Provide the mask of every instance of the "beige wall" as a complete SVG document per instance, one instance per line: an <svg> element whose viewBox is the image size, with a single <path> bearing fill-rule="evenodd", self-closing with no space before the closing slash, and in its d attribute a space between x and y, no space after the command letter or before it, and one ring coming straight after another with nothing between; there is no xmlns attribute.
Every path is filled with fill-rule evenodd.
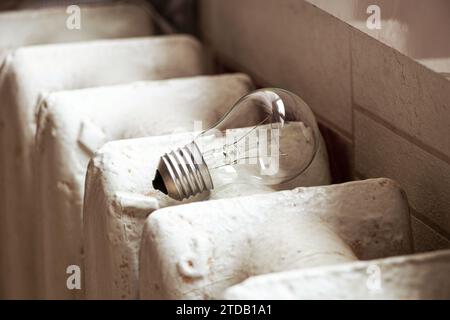
<svg viewBox="0 0 450 320"><path fill-rule="evenodd" d="M423 251L450 247L450 199L448 192L450 185L450 81L395 50L387 43L383 43L308 2L296 0L227 0L202 0L200 5L203 39L217 57L218 64L226 68L248 72L260 85L282 87L293 91L302 96L313 109L319 120L329 148L334 177L336 182L351 178L388 177L397 180L407 192L411 208L416 250Z"/></svg>

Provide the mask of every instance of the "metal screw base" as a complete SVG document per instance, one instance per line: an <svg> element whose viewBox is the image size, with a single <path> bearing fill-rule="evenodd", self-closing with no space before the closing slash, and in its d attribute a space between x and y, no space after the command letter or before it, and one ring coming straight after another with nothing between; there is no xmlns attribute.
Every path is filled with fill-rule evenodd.
<svg viewBox="0 0 450 320"><path fill-rule="evenodd" d="M213 189L213 183L208 168L200 151L195 142L191 142L183 147L165 154L161 157L153 184L154 188L161 191L170 197L177 200L182 200L206 191Z"/></svg>

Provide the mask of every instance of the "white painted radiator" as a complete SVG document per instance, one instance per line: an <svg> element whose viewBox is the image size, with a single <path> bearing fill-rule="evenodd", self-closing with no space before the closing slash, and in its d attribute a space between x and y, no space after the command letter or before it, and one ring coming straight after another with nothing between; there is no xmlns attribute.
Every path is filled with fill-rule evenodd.
<svg viewBox="0 0 450 320"><path fill-rule="evenodd" d="M105 299L311 299L450 298L449 277L450 253L446 251L414 255L409 204L405 193L396 181L384 178L362 180L333 185L327 146L316 123L311 127L318 138L318 150L308 169L290 182L273 187L238 184L199 195L185 201L176 201L153 188L152 182L161 155L192 140L199 131L212 125L240 98L255 88L254 79L243 73L213 74L207 48L198 40L188 35L154 35L154 25L147 11L135 4L102 4L82 7L82 29L68 30L66 8L61 7L0 13L0 298ZM307 85L307 96L315 105L336 107L331 114L331 124L347 135L352 126L351 119L336 108L347 100L347 82L333 82L346 65L336 66L333 61L308 55L306 61L315 67L302 67L311 74L323 72L324 78ZM285 72L278 80L292 88L305 82L295 83L296 74ZM238 57L254 71L262 62L247 56L244 49ZM251 43L232 42L226 32L221 45L233 51L237 44L245 49ZM278 76L278 66L266 61L260 73ZM216 13L212 1L204 5L213 18ZM206 21L215 27L210 32L217 32L220 21ZM314 15L313 7L301 4L309 14ZM259 56L260 51L254 46L250 57ZM325 73L330 64L340 72ZM319 109L320 119L326 119L326 109ZM339 91L336 99L325 93ZM300 55L290 65L302 62Z"/></svg>
<svg viewBox="0 0 450 320"><path fill-rule="evenodd" d="M43 278L37 274L41 254L37 252L35 237L37 220L34 212L37 203L33 189L34 158L33 153L36 128L36 114L39 105L47 94L52 91L90 87L148 79L159 79L198 75L207 71L200 44L195 40L186 36L170 36L172 37L134 38L115 40L106 40L68 44L30 46L10 50L2 65L0 77L0 93L2 104L0 119L1 124L0 145L2 157L0 186L2 196L1 200L2 236L9 240L2 241L2 277L1 286L14 297L17 290L19 296L38 293L34 289L44 287L35 281ZM118 28L117 33L118 37L127 32ZM21 19L23 23L34 23L34 20ZM106 20L111 13L106 12ZM134 35L132 29L128 35ZM102 35L101 30L95 34ZM128 24L126 20L121 23Z"/></svg>
<svg viewBox="0 0 450 320"><path fill-rule="evenodd" d="M29 166L23 163L32 161L28 144L34 139L34 112L40 92L39 87L43 90L65 87L61 77L47 74L58 60L57 56L47 56L47 66L44 57L37 55L27 59L27 52L15 51L16 48L32 45L93 40L104 38L122 38L147 36L153 33L153 25L148 14L136 5L130 4L105 5L88 6L82 7L83 28L76 30L68 29L66 23L68 16L65 7L59 7L36 10L4 11L0 13L0 78L2 83L0 91L2 98L0 105L0 238L0 294L4 297L36 297L38 286L35 261L34 241L28 242L33 238L34 224L30 220L34 212L26 211L23 206L28 201L30 184L30 180L24 182L22 175L29 171ZM65 65L74 69L84 67L75 61L70 61L70 57L59 55L60 61L65 61ZM21 70L27 69L27 60L32 71L23 73L21 78ZM59 68L52 70L61 75L67 71ZM41 71L37 68L40 63L43 63ZM19 102L24 109L18 109ZM8 149L7 144L15 150ZM34 71L35 77L30 79ZM7 195L11 190L12 196ZM16 166L17 170L10 166ZM17 190L14 186L20 186ZM43 48L41 52L48 49ZM23 88L28 85L28 89Z"/></svg>
<svg viewBox="0 0 450 320"><path fill-rule="evenodd" d="M206 125L214 121L237 99L251 89L252 85L250 79L243 75L223 75L148 82L141 82L118 86L79 90L62 91L51 94L42 102L39 117L39 126L36 139L37 147L35 158L35 211L37 226L39 230L38 241L42 258L46 297L60 298L69 297L66 285L66 274L58 272L70 265L80 265L84 271L83 256L87 252L83 245L82 210L86 170L90 157L105 143L112 140L125 139L170 133L176 130L190 131L194 120L205 118ZM84 290L72 292L82 295ZM124 180L131 180L131 175Z"/></svg>

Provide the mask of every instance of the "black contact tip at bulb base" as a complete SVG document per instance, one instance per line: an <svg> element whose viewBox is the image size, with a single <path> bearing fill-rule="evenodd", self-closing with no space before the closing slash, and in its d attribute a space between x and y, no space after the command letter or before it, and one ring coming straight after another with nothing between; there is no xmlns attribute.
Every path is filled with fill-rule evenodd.
<svg viewBox="0 0 450 320"><path fill-rule="evenodd" d="M159 171L157 169L155 177L152 183L154 189L157 190L158 190L167 195L168 194L166 186L162 177Z"/></svg>
<svg viewBox="0 0 450 320"><path fill-rule="evenodd" d="M153 183L154 189L158 190L167 195L171 198L180 201L196 195L208 190L213 189L213 183L208 168L198 147L193 141L183 147L165 154L161 156Z"/></svg>

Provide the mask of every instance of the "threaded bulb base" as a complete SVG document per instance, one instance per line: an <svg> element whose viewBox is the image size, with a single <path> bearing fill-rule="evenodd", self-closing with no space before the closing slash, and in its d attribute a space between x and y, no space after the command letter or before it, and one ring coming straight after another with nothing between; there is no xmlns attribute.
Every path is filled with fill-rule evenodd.
<svg viewBox="0 0 450 320"><path fill-rule="evenodd" d="M166 194L170 197L176 200L182 200L206 191L213 189L213 183L208 168L198 147L194 141L182 147L165 154L161 157L153 183L154 188Z"/></svg>

